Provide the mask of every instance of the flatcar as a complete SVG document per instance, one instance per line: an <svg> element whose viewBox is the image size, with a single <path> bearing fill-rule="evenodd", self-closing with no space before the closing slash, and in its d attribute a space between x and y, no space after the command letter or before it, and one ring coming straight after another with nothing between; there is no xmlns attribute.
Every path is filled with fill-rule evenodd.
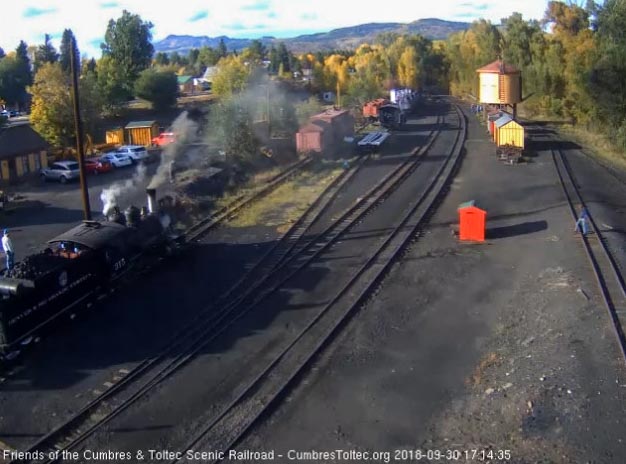
<svg viewBox="0 0 626 464"><path fill-rule="evenodd" d="M167 255L180 245L180 241L171 232L169 215L155 211L156 193L150 190L147 208L129 207L124 214L114 207L105 221L85 221L48 242L48 247L41 252L27 257L9 270L5 270L0 277L0 360L9 359L18 352L21 345L25 344L42 329L68 311L79 306L108 288L118 279L139 264L146 257Z"/></svg>

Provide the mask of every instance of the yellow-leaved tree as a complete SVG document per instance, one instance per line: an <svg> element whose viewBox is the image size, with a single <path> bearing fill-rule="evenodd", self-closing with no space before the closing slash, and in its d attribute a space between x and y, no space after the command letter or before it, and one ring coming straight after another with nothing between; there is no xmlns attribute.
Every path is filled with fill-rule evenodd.
<svg viewBox="0 0 626 464"><path fill-rule="evenodd" d="M212 89L213 93L220 97L229 97L242 91L247 86L250 70L239 57L230 55L218 61L217 68L217 72L213 78Z"/></svg>
<svg viewBox="0 0 626 464"><path fill-rule="evenodd" d="M27 89L32 96L32 101L30 121L34 128L38 132L53 146L64 148L73 144L74 138L73 108L70 90L69 77L63 71L59 63L45 63L39 69L35 76L33 84ZM92 128L101 111L101 101L97 87L97 83L94 74L90 72L80 78L79 88L81 97L81 113L86 131Z"/></svg>
<svg viewBox="0 0 626 464"><path fill-rule="evenodd" d="M407 46L400 56L398 63L398 80L400 85L408 88L417 89L419 85L420 74L420 70L418 66L418 57L415 49L411 46Z"/></svg>

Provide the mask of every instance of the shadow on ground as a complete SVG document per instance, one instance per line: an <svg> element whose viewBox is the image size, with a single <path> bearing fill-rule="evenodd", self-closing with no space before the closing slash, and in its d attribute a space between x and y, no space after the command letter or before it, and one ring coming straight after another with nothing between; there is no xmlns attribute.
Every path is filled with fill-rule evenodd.
<svg viewBox="0 0 626 464"><path fill-rule="evenodd" d="M486 234L488 239L497 239L529 234L541 231L547 229L547 221L543 220L535 221L525 222L508 226L504 226L487 229Z"/></svg>

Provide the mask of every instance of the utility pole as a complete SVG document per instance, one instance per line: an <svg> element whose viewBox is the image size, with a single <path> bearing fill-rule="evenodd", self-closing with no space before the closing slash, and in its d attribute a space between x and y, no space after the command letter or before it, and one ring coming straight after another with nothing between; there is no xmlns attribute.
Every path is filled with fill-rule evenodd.
<svg viewBox="0 0 626 464"><path fill-rule="evenodd" d="M70 48L70 63L72 79L72 95L74 114L75 133L77 148L77 153L80 177L80 183L83 207L84 220L92 220L86 175L84 164L84 146L82 121L80 113L80 108L78 84L78 72L76 60L76 56L77 46L75 41L75 37L72 37Z"/></svg>

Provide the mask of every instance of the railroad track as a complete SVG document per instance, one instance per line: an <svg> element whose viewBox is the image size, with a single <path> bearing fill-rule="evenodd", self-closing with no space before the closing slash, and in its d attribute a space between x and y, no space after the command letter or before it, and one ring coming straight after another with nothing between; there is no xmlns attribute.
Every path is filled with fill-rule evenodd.
<svg viewBox="0 0 626 464"><path fill-rule="evenodd" d="M238 198L226 206L217 211L210 216L189 227L182 235L188 241L196 241L203 235L220 224L239 211L244 208L266 196L279 186L302 170L313 162L313 157L309 156L304 158L293 164L281 172L269 179L264 187L251 195L245 195Z"/></svg>
<svg viewBox="0 0 626 464"><path fill-rule="evenodd" d="M578 220L578 212L580 207L586 207L589 215L588 222L592 233L582 236L582 243L594 273L618 343L622 357L626 363L626 337L624 332L626 325L626 286L618 266L608 247L602 232L595 222L589 208L588 209L576 183L572 170L566 157L561 150L552 149L552 156L559 179L569 206L570 212L574 221Z"/></svg>
<svg viewBox="0 0 626 464"><path fill-rule="evenodd" d="M459 120L459 129L452 150L421 194L407 210L399 224L392 230L356 273L299 333L279 352L267 364L237 395L182 448L180 458L172 460L171 464L188 462L184 456L187 450L219 450L226 452L234 447L263 414L285 394L293 381L321 351L339 330L351 314L364 303L380 284L392 265L430 214L450 181L458 162L466 133L465 118L457 107L456 109ZM215 463L223 461L225 457L206 461Z"/></svg>
<svg viewBox="0 0 626 464"><path fill-rule="evenodd" d="M50 451L74 449L104 425L112 420L155 386L189 361L204 347L218 336L262 299L278 289L283 282L309 263L324 250L333 244L343 232L359 220L408 176L419 164L422 155L434 141L438 133L431 133L430 142L377 184L361 199L323 232L307 241L302 239L304 230L325 210L341 188L358 169L358 165L344 174L343 181L333 182L326 191L327 200L313 203L300 221L296 223L279 243L265 254L257 264L219 299L217 304L205 309L190 326L179 332L170 346L157 356L138 365L116 384L28 448L29 453L40 451L47 455ZM309 251L304 262L297 263L296 269L288 269L288 265ZM42 461L32 460L17 460L12 462L58 462L57 458ZM136 380L144 380L148 373L153 373L147 380L141 383ZM255 279L256 285L246 288Z"/></svg>
<svg viewBox="0 0 626 464"><path fill-rule="evenodd" d="M193 225L177 237L176 241L183 239L188 242L193 242L198 240L204 235L221 224L233 215L242 209L263 198L285 182L296 175L313 162L313 157L309 156L295 162L282 171L270 178L264 187L249 195L243 195L214 213ZM115 289L119 289L130 283L132 279L149 271L150 266L142 272L136 273L129 279L130 269L125 273L117 277ZM87 302L87 307L91 306L96 300L100 300L107 296L95 290L85 295L81 298ZM11 369L3 373L2 381L13 375L19 370ZM55 316L58 317L67 312L71 313L68 308ZM5 358L0 355L0 369ZM71 306L79 306L77 302Z"/></svg>

